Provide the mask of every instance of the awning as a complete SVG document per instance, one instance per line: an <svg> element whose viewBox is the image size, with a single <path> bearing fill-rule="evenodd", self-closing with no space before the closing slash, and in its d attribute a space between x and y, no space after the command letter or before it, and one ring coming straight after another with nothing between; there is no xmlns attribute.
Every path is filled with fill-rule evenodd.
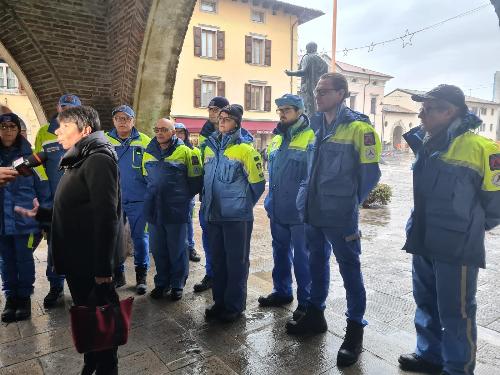
<svg viewBox="0 0 500 375"><path fill-rule="evenodd" d="M253 134L271 134L275 127L277 123L273 121L262 121L242 120L242 127L248 131ZM190 133L199 133L206 121L206 118L191 118L179 116L175 118L176 122L180 122L184 124L188 129Z"/></svg>

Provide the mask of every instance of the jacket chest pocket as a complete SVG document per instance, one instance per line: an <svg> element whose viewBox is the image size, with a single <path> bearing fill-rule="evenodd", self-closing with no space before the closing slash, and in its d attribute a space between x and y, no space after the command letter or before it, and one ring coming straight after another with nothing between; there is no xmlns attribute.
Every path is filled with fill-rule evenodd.
<svg viewBox="0 0 500 375"><path fill-rule="evenodd" d="M238 161L226 159L221 162L218 169L217 177L220 182L229 184L234 182L238 179L243 175L242 168L241 164Z"/></svg>
<svg viewBox="0 0 500 375"><path fill-rule="evenodd" d="M143 152L142 148L136 147L134 147L132 151L132 167L135 168L141 168L142 164L143 156Z"/></svg>

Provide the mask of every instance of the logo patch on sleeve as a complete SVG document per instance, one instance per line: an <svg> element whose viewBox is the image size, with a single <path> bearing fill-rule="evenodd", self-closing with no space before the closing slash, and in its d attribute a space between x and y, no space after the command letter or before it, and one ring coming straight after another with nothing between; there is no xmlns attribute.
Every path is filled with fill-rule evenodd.
<svg viewBox="0 0 500 375"><path fill-rule="evenodd" d="M491 171L500 170L500 153L498 153L496 154L490 155L489 160L489 164Z"/></svg>
<svg viewBox="0 0 500 375"><path fill-rule="evenodd" d="M492 184L498 187L500 187L500 173L498 173L494 175L492 179Z"/></svg>
<svg viewBox="0 0 500 375"><path fill-rule="evenodd" d="M376 144L375 140L375 136L374 133L365 133L364 136L364 145L367 146L372 146Z"/></svg>
<svg viewBox="0 0 500 375"><path fill-rule="evenodd" d="M195 166L200 164L199 161L198 157L197 156L193 156L191 157L192 165Z"/></svg>

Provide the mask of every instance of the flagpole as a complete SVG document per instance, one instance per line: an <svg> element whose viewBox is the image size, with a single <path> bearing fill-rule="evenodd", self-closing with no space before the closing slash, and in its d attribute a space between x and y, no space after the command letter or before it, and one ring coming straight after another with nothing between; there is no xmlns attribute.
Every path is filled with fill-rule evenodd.
<svg viewBox="0 0 500 375"><path fill-rule="evenodd" d="M334 72L336 71L336 40L337 20L337 0L333 0L333 12L332 33L332 54L331 67L331 71Z"/></svg>

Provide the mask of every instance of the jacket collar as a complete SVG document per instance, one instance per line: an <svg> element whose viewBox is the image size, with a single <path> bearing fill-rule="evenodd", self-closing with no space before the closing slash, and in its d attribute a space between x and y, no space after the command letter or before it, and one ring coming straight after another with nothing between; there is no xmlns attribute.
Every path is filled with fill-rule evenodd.
<svg viewBox="0 0 500 375"><path fill-rule="evenodd" d="M159 143L155 136L151 141L146 148L146 152L154 156L158 160L164 159L172 154L175 150L179 146L184 144L183 141L178 138L174 135L171 140L170 146L166 149L161 148Z"/></svg>
<svg viewBox="0 0 500 375"><path fill-rule="evenodd" d="M98 131L93 133L92 133L78 142L65 153L60 162L60 168L74 168L78 167L92 154L100 153L108 155L116 161L117 159L116 153L113 146L108 141L103 131Z"/></svg>
<svg viewBox="0 0 500 375"><path fill-rule="evenodd" d="M294 137L297 134L301 132L309 127L309 121L308 117L304 114L302 114L295 123L289 126L286 126L279 122L276 127L273 131L273 134L277 135L281 135L284 137L288 135L290 139Z"/></svg>
<svg viewBox="0 0 500 375"><path fill-rule="evenodd" d="M135 126L132 128L130 136L125 140L124 140L118 136L116 128L114 128L110 131L108 133L111 137L121 142L138 139L140 136L139 132L136 128Z"/></svg>

